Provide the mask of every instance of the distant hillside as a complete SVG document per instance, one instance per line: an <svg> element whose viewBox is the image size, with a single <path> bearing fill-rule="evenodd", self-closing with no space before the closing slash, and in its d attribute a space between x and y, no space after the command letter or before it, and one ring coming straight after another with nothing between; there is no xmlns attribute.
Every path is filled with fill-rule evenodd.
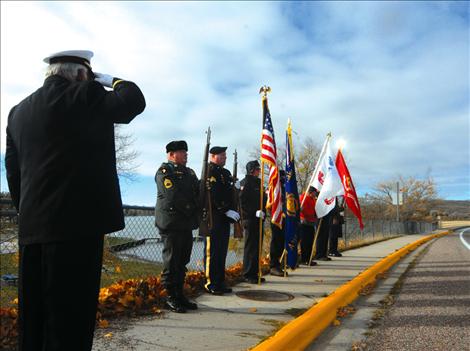
<svg viewBox="0 0 470 351"><path fill-rule="evenodd" d="M437 210L444 218L446 217L450 219L470 219L470 200L434 200L432 207L433 210Z"/></svg>

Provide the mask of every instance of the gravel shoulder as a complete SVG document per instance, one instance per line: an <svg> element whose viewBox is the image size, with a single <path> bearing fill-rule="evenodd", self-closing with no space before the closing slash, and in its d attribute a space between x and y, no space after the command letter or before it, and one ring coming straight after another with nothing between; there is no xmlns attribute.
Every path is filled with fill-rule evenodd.
<svg viewBox="0 0 470 351"><path fill-rule="evenodd" d="M369 335L360 345L357 350L456 350L470 350L470 251L461 243L458 231L451 235L443 237L431 243L427 251L406 274L404 281L392 307L387 310L384 317L369 331Z"/></svg>

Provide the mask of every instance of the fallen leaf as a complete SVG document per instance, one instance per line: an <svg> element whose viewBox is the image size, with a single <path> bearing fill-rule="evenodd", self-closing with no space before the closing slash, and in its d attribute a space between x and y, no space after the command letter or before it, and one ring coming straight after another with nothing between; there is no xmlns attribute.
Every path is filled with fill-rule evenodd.
<svg viewBox="0 0 470 351"><path fill-rule="evenodd" d="M106 334L103 336L106 338L111 338L113 335L113 333L111 332Z"/></svg>
<svg viewBox="0 0 470 351"><path fill-rule="evenodd" d="M249 309L249 311L253 313L256 313L257 312L257 308L253 308L255 307Z"/></svg>
<svg viewBox="0 0 470 351"><path fill-rule="evenodd" d="M98 326L101 328L107 328L109 326L109 322L105 319L100 319L98 323Z"/></svg>
<svg viewBox="0 0 470 351"><path fill-rule="evenodd" d="M336 318L333 322L334 327L335 326L338 326L342 323L338 320Z"/></svg>

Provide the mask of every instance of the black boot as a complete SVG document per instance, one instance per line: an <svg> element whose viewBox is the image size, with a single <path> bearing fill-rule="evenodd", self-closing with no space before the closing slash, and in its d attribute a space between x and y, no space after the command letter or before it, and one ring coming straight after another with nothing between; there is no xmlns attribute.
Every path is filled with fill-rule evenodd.
<svg viewBox="0 0 470 351"><path fill-rule="evenodd" d="M185 294L181 293L179 294L178 295L178 300L183 307L189 310L197 310L198 308L197 304L188 300L184 295Z"/></svg>
<svg viewBox="0 0 470 351"><path fill-rule="evenodd" d="M186 313L186 309L180 301L174 297L170 296L169 296L166 301L165 303L165 307L174 312L179 313Z"/></svg>

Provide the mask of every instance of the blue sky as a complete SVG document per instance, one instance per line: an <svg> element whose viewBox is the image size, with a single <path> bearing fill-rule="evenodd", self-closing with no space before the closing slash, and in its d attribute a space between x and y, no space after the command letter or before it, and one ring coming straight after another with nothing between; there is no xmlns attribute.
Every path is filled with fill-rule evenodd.
<svg viewBox="0 0 470 351"><path fill-rule="evenodd" d="M377 183L400 175L420 178L430 174L437 182L440 197L448 199L470 199L469 34L469 2L32 2L1 1L1 154L3 163L6 120L10 109L42 84L45 65L41 60L51 52L69 49L89 49L96 53L91 63L95 70L135 81L142 88L147 100L147 110L123 130L136 138L135 148L139 151L139 182L121 184L124 203L151 206L155 200L154 172L165 158L164 147L169 140L186 139L190 147L189 166L200 172L205 130L210 124L213 133L213 144L229 146L229 165L234 147L239 151L240 170L248 160L248 153L259 143L261 118L259 87L266 84L271 86L270 107L278 142L283 144L286 124L289 117L299 138L311 137L320 145L330 130L335 139L344 138L347 142L344 152L359 195L367 192ZM7 188L2 170L1 189Z"/></svg>

